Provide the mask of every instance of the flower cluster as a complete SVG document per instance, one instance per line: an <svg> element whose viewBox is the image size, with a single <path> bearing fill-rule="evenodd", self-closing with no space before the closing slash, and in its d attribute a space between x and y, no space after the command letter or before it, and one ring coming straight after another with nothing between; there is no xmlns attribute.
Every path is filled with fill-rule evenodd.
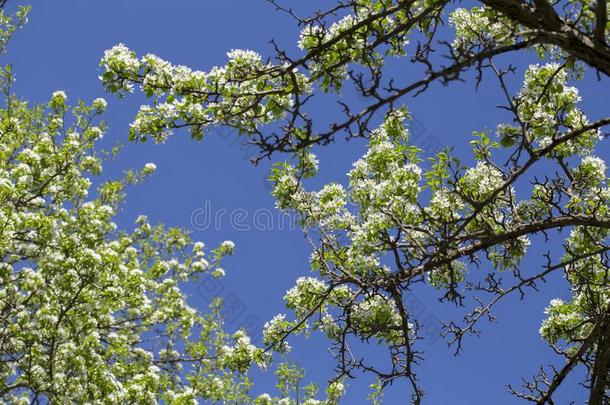
<svg viewBox="0 0 610 405"><path fill-rule="evenodd" d="M497 190L503 183L503 174L499 169L485 162L478 162L476 167L467 170L464 175L460 180L460 185L463 193L471 200L481 202L485 200L491 196L493 192Z"/></svg>
<svg viewBox="0 0 610 405"><path fill-rule="evenodd" d="M500 15L495 11L487 7L473 7L470 9L458 8L451 12L449 16L449 21L455 31L455 37L452 43L452 47L456 50L471 52L475 47L482 46L488 47L493 44L498 45L508 45L514 42L513 23L505 17Z"/></svg>
<svg viewBox="0 0 610 405"><path fill-rule="evenodd" d="M589 124L587 117L576 105L581 100L577 88L567 85L568 74L565 68L553 63L542 65L530 65L526 72L522 89L514 102L518 107L518 113L521 120L525 123L527 130L527 140L540 148L546 147L559 137L566 134L575 129L581 128ZM589 130L574 139L567 140L556 148L556 153L561 156L566 157L577 154L584 155L590 153L601 138L599 130ZM510 145L514 144L522 132L520 128L511 125L503 124L498 127L498 133L502 139L503 144Z"/></svg>
<svg viewBox="0 0 610 405"><path fill-rule="evenodd" d="M3 339L0 355L5 360L0 371L1 401L12 403L30 402L43 397L50 402L175 403L192 403L200 399L216 401L230 398L239 403L247 402L247 378L244 374L253 362L262 365L267 361L243 332L231 338L223 331L219 307L213 307L211 315L205 316L190 306L179 284L205 272L219 272L220 259L234 251L234 243L227 241L209 255L201 242L193 243L185 231L151 224L146 216L139 216L132 231L118 231L113 219L123 199L126 186L141 181L156 170L156 165L148 163L139 171L130 171L122 179L98 182L98 191L92 190L93 176L101 174L103 157L95 151L95 143L104 134L104 123L95 124L107 106L103 98L69 109L66 92L56 91L45 106L33 108L15 98L7 98L8 107L0 109L0 130L3 134L0 156L0 219L3 225L0 231L0 287ZM128 55L122 53L122 63L129 63ZM225 349L232 340L230 353Z"/></svg>
<svg viewBox="0 0 610 405"><path fill-rule="evenodd" d="M122 43L105 52L100 64L103 70L100 78L108 91L121 95L133 91L135 82L140 84L142 91L149 97L154 96L154 104L142 106L131 125L130 138L144 140L151 136L156 142L162 142L172 133L172 129L179 126L190 126L192 137L200 139L205 129L213 125L224 124L237 128L248 134L259 126L279 119L293 103L293 88L302 93L309 91L305 76L295 72L289 76L274 74L274 70L279 68L263 62L261 56L253 51L233 50L227 53L228 61L224 67L214 67L209 72L194 71L184 66L176 66L150 53L140 58Z"/></svg>
<svg viewBox="0 0 610 405"><path fill-rule="evenodd" d="M541 336L551 344L556 345L562 343L570 350L574 350L589 336L595 321L590 315L600 311L606 311L610 304L610 292L607 287L608 273L608 268L603 256L591 254L599 250L600 246L599 241L607 240L610 235L610 230L601 228L593 228L577 227L572 230L568 241L568 252L562 260L569 261L576 257L585 256L586 260L579 260L566 267L566 274L573 287L571 299L566 301L558 299L552 300L545 312L547 317L542 323L540 330ZM578 288L584 284L588 285L586 289ZM606 199L606 205L610 204L610 199Z"/></svg>
<svg viewBox="0 0 610 405"><path fill-rule="evenodd" d="M384 56L404 56L408 40L406 32L394 36L390 41L384 54L372 49L371 44L403 26L408 25L408 13L400 14L395 18L380 13L384 6L382 1L371 0L359 1L353 14L349 14L327 27L311 23L302 28L298 44L301 49L313 53L317 49L324 48L324 51L315 57L309 68L312 78L319 81L321 88L326 91L331 90L339 90L347 76L347 67L351 62L372 68L380 68L384 63ZM369 19L370 24L361 24L364 19Z"/></svg>

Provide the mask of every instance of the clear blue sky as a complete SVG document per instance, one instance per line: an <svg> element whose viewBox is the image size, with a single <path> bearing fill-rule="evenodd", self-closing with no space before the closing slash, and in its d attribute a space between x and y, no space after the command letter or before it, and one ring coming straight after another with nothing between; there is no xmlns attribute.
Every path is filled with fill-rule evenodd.
<svg viewBox="0 0 610 405"><path fill-rule="evenodd" d="M138 95L122 100L108 96L109 110L106 117L111 129L104 140L105 147L119 141L126 144L121 157L105 164L105 177L117 176L122 171L151 161L157 163L158 171L148 182L129 190L129 199L118 219L119 227L130 228L138 214L147 214L152 221L193 229L193 237L213 246L226 239L236 241L236 254L225 262L227 276L217 288L221 295L239 299L242 310L228 328L236 328L249 317L263 321L283 310L282 296L298 276L309 274L308 261L310 250L299 229L276 230L278 216L265 179L269 164L253 167L229 130L212 133L200 143L193 143L186 132L179 132L163 146L128 144L126 137L129 123L143 99ZM285 48L293 49L299 31L289 18L277 13L263 0L231 0L217 1L183 0L166 1L154 0L104 1L98 0L32 0L33 11L28 26L17 34L3 59L12 63L17 74L16 92L33 102L43 102L55 90L65 90L73 102L77 99L89 100L104 95L99 81L98 62L104 51L121 41L141 54L151 52L171 61L204 70L225 63L225 53L232 48L252 49L270 55L269 38L276 37ZM427 359L417 370L427 393L424 404L505 404L520 403L506 392L505 383L519 384L521 376L531 376L539 365L558 361L537 333L545 306L552 297L567 297L566 287L559 274L542 287L542 292L529 294L523 303L510 298L497 308L498 324L483 324L482 339L467 338L463 355L455 358L442 339L430 339L422 344ZM421 140L437 139L439 144L454 146L458 157L469 159L468 143L471 131L494 127L506 117L493 107L500 103L500 94L491 82L485 82L477 94L472 83L435 86L426 94L406 102L421 126ZM352 162L363 153L365 142L339 142L320 151L322 180L344 181ZM307 368L309 377L321 381L331 375L333 363L326 351L323 339L314 338L306 342L294 340L294 358ZM222 217L218 228L194 229L191 225L192 214L206 208L206 200L211 213L241 209L248 216L239 223L252 229L248 232L232 229L229 214ZM600 117L606 99L603 86L590 79L581 87L587 113L593 118ZM435 301L440 295L432 290L423 290L416 296L425 306L424 317L443 319L462 312ZM363 404L371 381L368 377L351 382L345 404ZM398 384L388 389L385 404L407 403L408 391L404 385ZM268 217L256 211L265 209L273 214L274 230L253 230L255 214L259 222ZM189 287L192 304L205 310L205 286ZM562 390L563 399L583 402L583 391L572 384ZM540 263L540 243L528 259L524 271L534 272ZM270 389L271 378L257 375L257 391ZM329 0L308 2L310 6L329 4ZM513 61L523 67L525 58Z"/></svg>

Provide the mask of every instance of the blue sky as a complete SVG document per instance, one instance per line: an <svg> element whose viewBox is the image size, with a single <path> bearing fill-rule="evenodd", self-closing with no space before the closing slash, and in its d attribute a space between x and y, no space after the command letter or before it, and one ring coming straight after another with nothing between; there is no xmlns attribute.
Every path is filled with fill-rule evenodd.
<svg viewBox="0 0 610 405"><path fill-rule="evenodd" d="M106 148L119 141L126 145L119 159L106 163L104 177L116 177L124 170L152 161L158 165L158 171L149 181L130 190L128 200L117 221L120 227L130 228L138 214L147 214L152 221L193 229L193 237L213 247L227 238L236 242L236 253L224 265L228 275L220 284L210 286L196 285L189 288L192 304L205 310L208 289L238 301L240 310L228 327L235 328L247 320L265 321L283 309L282 296L298 276L309 274L308 261L310 250L299 229L277 229L279 215L276 211L265 180L270 162L254 167L248 162L248 151L242 148L231 131L221 129L210 134L201 142L193 143L186 132L178 132L164 145L143 144L137 145L127 143L128 124L144 99L137 95L122 100L108 96L109 108L106 118L110 129L104 141ZM293 50L299 31L289 18L276 12L263 0L198 1L194 0L161 1L157 0L104 1L98 0L32 0L33 9L28 26L16 35L3 59L13 64L17 75L16 92L33 102L44 102L54 90L65 90L73 102L78 99L91 100L104 94L99 81L98 61L105 50L120 42L142 54L151 52L171 61L204 70L225 63L225 53L232 48L252 49L270 56L269 38L276 38L286 48ZM551 278L540 293L528 295L523 303L510 298L497 308L498 324L484 324L482 338L467 338L463 355L457 356L434 334L422 344L426 360L418 369L426 393L425 404L504 404L521 403L506 393L505 383L519 384L521 376L531 376L540 365L557 360L537 333L545 306L551 298L568 296L566 288L559 274ZM417 121L419 141L454 146L456 155L467 161L470 157L468 144L472 130L493 129L505 116L493 107L501 102L499 90L490 82L485 82L478 93L470 83L454 83L450 87L434 86L422 96L405 100ZM345 174L365 149L365 141L338 142L320 151L321 176L317 183L330 180L345 181ZM314 337L308 341L294 340L294 358L307 368L309 378L322 381L331 375L333 365L322 339ZM439 293L431 289L417 291L416 301L424 306L424 316L432 320L447 318L463 311L437 303ZM585 109L592 119L600 117L604 106L604 86L589 77L581 87ZM366 377L351 382L345 404L364 404L371 380ZM385 398L387 404L405 403L408 395L405 385L399 384L388 389ZM582 402L583 392L573 383L562 390L562 398ZM203 229L201 213L218 214L226 210L217 225ZM272 381L268 376L256 374L256 391L268 390ZM540 265L540 249L526 261L532 272ZM256 229L270 216L275 221L271 229ZM510 60L522 68L527 64L528 56ZM313 1L307 4L313 8L330 2ZM397 75L410 73L409 68L395 71ZM317 114L331 118L321 106ZM239 223L240 227L231 226L231 218Z"/></svg>

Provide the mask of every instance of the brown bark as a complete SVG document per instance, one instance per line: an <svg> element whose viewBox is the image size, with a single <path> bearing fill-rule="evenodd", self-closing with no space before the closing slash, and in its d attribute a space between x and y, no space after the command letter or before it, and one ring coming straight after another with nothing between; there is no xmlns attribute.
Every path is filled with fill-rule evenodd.
<svg viewBox="0 0 610 405"><path fill-rule="evenodd" d="M609 375L610 373L610 313L606 313L597 343L597 347L595 361L592 374L590 394L588 405L601 405L608 403L603 401L608 398L606 394L610 387Z"/></svg>
<svg viewBox="0 0 610 405"><path fill-rule="evenodd" d="M571 26L559 17L549 3L544 0L537 0L533 8L525 2L517 0L481 0L486 5L536 33L538 37L542 38L542 42L558 46L568 54L583 61L593 68L610 77L610 48L604 42L605 27L598 26L595 33L589 35L578 30ZM607 9L600 7L597 18L598 24L602 24L607 18Z"/></svg>

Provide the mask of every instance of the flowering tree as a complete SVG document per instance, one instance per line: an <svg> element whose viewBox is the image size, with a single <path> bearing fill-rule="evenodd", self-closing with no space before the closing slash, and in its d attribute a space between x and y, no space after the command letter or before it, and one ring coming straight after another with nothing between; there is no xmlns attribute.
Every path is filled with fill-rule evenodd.
<svg viewBox="0 0 610 405"><path fill-rule="evenodd" d="M131 127L131 139L163 141L177 128L188 127L193 137L199 140L211 125L232 126L261 151L255 162L278 151L293 153L294 163L278 163L271 177L279 209L296 212L313 245L311 265L318 278L300 278L284 299L293 316L279 315L268 324L264 335L269 346L282 351L289 335L315 329L327 335L336 355L340 378L360 369L378 376L380 389L399 377L411 382L413 403L420 403L424 392L416 374L421 321L405 307L405 297L423 283L438 287L441 299L463 305L475 301L462 320L447 321L443 335L460 351L465 335L477 333L476 327L506 295L534 290L552 272L564 272L574 295L569 301L553 300L539 332L565 361L558 367L542 370L521 389L510 387L514 395L539 404L552 403L555 391L577 366L585 366L590 405L610 401L610 303L608 247L610 193L604 160L593 154L604 138L601 129L610 124L610 117L588 118L579 106L580 97L574 83L587 74L596 73L602 84L607 84L610 60L608 11L606 1L484 0L470 8L454 8L445 0L347 0L304 17L275 0L270 0L278 10L291 16L302 29L299 44L302 54L293 57L274 43L275 58L266 60L253 51L231 50L227 64L205 72L171 64L154 55L138 56L122 44L108 50L101 61L103 83L108 91L124 95L138 86L153 101L140 109ZM404 96L424 91L434 82L449 84L472 69L477 84L489 74L505 96L506 123L500 123L494 136L478 131L472 144L476 165L466 166L448 151L437 154L428 170L422 167L422 151L409 142L409 110L400 104ZM318 191L306 191L306 179L315 175L318 165L311 148L329 143L340 133L369 139L369 149L349 173L349 185L329 184ZM344 113L328 126L313 119L316 95L332 96L344 89L355 89L369 103L359 111L343 99L338 100ZM533 236L563 237L563 248L543 254L548 263L534 273L522 271L522 262ZM381 342L391 350L386 369L355 351L355 342ZM521 69L497 62L497 56L533 50L544 64ZM424 76L409 82L388 74L387 59L420 65ZM512 89L507 78L514 74L523 75L522 89ZM450 39L439 33L438 28L448 20L454 32ZM544 166L547 176L537 177L536 166ZM384 110L384 121L375 120Z"/></svg>
<svg viewBox="0 0 610 405"><path fill-rule="evenodd" d="M104 152L94 146L107 129L101 118L107 105L103 98L69 107L64 91L56 91L45 105L32 106L11 93L13 74L9 65L0 70L0 86L3 98L0 119L0 402L20 404L45 403L152 403L189 404L204 401L232 404L254 403L263 405L280 402L289 405L300 399L304 404L336 404L344 389L340 381L330 384L324 401L314 400L317 393L315 385L299 386L304 372L288 363L280 363L277 370L278 396L263 394L255 398L249 395L252 384L247 372L253 364L265 369L271 361L271 354L254 346L242 330L230 335L223 330L221 301L214 301L208 313L202 313L188 303L180 286L206 273L222 278L221 258L233 253L234 243L227 241L211 251L202 243L192 241L185 230L150 224L145 216L138 216L133 231L119 230L112 219L124 200L126 187L140 182L155 172L156 166L150 162L139 170L126 172L123 178L101 182L92 190L93 178L101 174L103 160L118 153L119 148ZM0 12L0 45L3 49L14 30L25 22L28 8L20 8L15 17Z"/></svg>

